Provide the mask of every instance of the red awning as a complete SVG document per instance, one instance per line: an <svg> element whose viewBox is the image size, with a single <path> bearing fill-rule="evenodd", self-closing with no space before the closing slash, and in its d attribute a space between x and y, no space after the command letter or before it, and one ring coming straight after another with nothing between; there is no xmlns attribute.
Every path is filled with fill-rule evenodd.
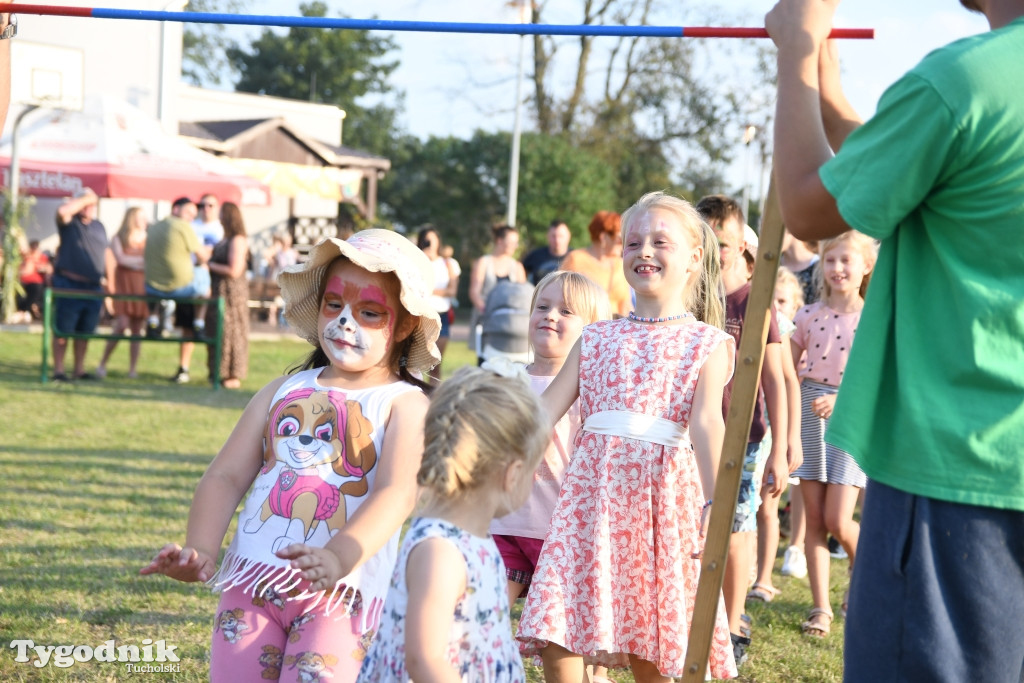
<svg viewBox="0 0 1024 683"><path fill-rule="evenodd" d="M87 186L101 197L174 201L180 195L196 198L205 193L213 193L222 200L244 205L266 205L270 203L270 190L266 185L241 172L229 162L194 147L176 136L164 132L159 123L128 104L105 97L87 98L82 112L40 110L29 114L18 129L18 148L20 168L20 190L23 194L47 197L66 197ZM0 185L10 187L11 138L9 134L0 143Z"/></svg>

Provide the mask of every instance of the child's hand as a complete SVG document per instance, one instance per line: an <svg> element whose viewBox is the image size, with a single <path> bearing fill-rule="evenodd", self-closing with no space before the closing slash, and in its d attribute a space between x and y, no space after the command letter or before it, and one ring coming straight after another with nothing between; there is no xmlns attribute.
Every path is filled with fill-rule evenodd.
<svg viewBox="0 0 1024 683"><path fill-rule="evenodd" d="M790 442L787 454L788 472L791 474L802 465L804 456L803 457L802 444L799 440L794 440Z"/></svg>
<svg viewBox="0 0 1024 683"><path fill-rule="evenodd" d="M213 576L215 568L215 561L209 556L193 548L183 548L176 544L171 543L164 546L149 564L140 570L140 574L145 575L158 573L183 582L207 581Z"/></svg>
<svg viewBox="0 0 1024 683"><path fill-rule="evenodd" d="M765 466L762 483L762 494L766 496L779 497L785 489L788 479L789 470L788 466L786 444L780 444L777 448L774 443Z"/></svg>
<svg viewBox="0 0 1024 683"><path fill-rule="evenodd" d="M340 559L330 549L298 543L287 546L276 553L281 558L291 560L291 568L299 569L301 578L310 581L309 591L326 590L334 586L343 575Z"/></svg>
<svg viewBox="0 0 1024 683"><path fill-rule="evenodd" d="M706 535L710 519L711 505L705 505L702 510L700 531L699 538L699 549L691 554L692 559L701 559L702 557Z"/></svg>
<svg viewBox="0 0 1024 683"><path fill-rule="evenodd" d="M820 396L812 401L812 411L820 418L825 419L829 419L832 415L837 394L830 394Z"/></svg>

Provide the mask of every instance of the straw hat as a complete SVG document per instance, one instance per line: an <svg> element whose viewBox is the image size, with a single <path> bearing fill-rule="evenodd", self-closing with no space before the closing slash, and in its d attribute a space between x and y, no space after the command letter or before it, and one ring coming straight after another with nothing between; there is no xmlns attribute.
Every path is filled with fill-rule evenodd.
<svg viewBox="0 0 1024 683"><path fill-rule="evenodd" d="M319 346L318 325L321 292L327 268L338 256L344 256L356 265L370 272L394 272L400 283L400 302L409 313L420 320L412 335L413 341L408 354L407 367L412 372L429 370L440 362L441 356L436 344L441 325L439 316L429 301L435 277L432 264L423 252L405 237L392 231L381 229L368 229L356 233L346 241L328 237L313 248L306 263L286 267L279 277L282 296L286 302L285 319L299 335L314 345Z"/></svg>

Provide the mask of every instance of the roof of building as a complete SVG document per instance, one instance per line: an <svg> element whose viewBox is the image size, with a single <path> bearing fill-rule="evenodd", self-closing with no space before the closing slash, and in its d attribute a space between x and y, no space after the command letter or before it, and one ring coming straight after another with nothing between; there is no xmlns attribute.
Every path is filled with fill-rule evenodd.
<svg viewBox="0 0 1024 683"><path fill-rule="evenodd" d="M385 171L390 169L391 163L387 158L351 147L333 145L309 137L299 131L281 116L261 119L180 122L178 134L187 138L196 146L216 154L228 156L238 156L241 147L261 138L266 138L274 134L282 134L319 159L322 165L344 168L369 168ZM275 155L264 148L261 158ZM270 158L275 161L287 161L288 159Z"/></svg>

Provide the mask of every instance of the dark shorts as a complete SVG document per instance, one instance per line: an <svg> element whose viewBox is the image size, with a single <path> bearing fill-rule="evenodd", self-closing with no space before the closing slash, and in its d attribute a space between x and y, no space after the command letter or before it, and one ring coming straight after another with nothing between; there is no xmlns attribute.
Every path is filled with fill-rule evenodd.
<svg viewBox="0 0 1024 683"><path fill-rule="evenodd" d="M54 324L57 332L92 334L95 331L99 321L102 304L102 299L98 298L92 299L64 298L55 293ZM63 289L89 292L102 293L102 288L98 285L85 283L71 280L59 274L54 274L52 282L55 289Z"/></svg>
<svg viewBox="0 0 1024 683"><path fill-rule="evenodd" d="M1024 598L1024 512L951 503L909 494L872 480L866 491L845 633L845 682L900 681L1018 683L1024 680L1024 631L1021 627Z"/></svg>
<svg viewBox="0 0 1024 683"><path fill-rule="evenodd" d="M439 336L439 338L444 339L450 338L450 310L442 313L439 313L441 325Z"/></svg>
<svg viewBox="0 0 1024 683"><path fill-rule="evenodd" d="M536 567L543 544L543 539L504 535L494 535L493 538L506 567L506 575L509 580L525 585L529 585Z"/></svg>
<svg viewBox="0 0 1024 683"><path fill-rule="evenodd" d="M25 295L16 297L16 306L18 311L23 312L31 312L33 304L40 307L43 300L44 286L42 283L26 283L22 282L21 285Z"/></svg>

